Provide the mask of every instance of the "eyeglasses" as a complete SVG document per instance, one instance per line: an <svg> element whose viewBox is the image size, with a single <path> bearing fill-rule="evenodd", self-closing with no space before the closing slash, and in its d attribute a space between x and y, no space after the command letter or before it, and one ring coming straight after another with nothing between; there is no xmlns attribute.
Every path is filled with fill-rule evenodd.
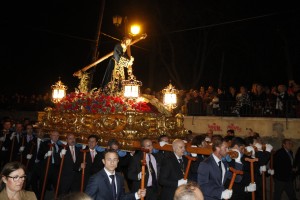
<svg viewBox="0 0 300 200"><path fill-rule="evenodd" d="M16 177L7 176L8 178L12 178L14 182L16 182L20 180L21 178L22 181L26 180L26 175L22 176L14 176Z"/></svg>

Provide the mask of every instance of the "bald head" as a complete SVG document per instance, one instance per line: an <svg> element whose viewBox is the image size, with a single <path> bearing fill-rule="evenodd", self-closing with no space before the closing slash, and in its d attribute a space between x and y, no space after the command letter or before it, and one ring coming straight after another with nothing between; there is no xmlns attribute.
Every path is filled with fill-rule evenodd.
<svg viewBox="0 0 300 200"><path fill-rule="evenodd" d="M185 149L185 142L184 144L183 140L179 139L175 139L172 144L173 150L174 152L178 157L182 157L184 155Z"/></svg>
<svg viewBox="0 0 300 200"><path fill-rule="evenodd" d="M198 185L194 182L190 182L186 184L184 184L182 185L177 188L175 192L174 199L175 200L204 200L203 194L202 193Z"/></svg>

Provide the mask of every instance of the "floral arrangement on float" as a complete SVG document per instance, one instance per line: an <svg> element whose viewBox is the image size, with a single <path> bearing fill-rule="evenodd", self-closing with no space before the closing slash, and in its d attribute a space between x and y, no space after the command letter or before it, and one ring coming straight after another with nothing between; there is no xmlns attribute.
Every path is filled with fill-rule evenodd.
<svg viewBox="0 0 300 200"><path fill-rule="evenodd" d="M122 113L128 110L133 110L137 112L146 113L159 113L155 106L151 105L151 103L141 100L137 100L127 99L120 96L110 96L96 91L96 92L87 93L73 92L67 95L59 102L55 104L54 111L69 112L82 112L94 114L113 114Z"/></svg>

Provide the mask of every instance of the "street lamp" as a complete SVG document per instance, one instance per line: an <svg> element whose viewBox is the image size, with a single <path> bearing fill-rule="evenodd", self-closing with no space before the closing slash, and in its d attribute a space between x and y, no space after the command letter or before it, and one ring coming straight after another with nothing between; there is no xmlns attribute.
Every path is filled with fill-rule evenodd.
<svg viewBox="0 0 300 200"><path fill-rule="evenodd" d="M53 85L51 86L52 90L52 100L54 103L58 103L61 99L65 97L66 95L67 86L65 86L61 81L59 77L59 81L58 81Z"/></svg>
<svg viewBox="0 0 300 200"><path fill-rule="evenodd" d="M131 26L130 30L130 34L135 35L139 34L140 32L140 26L136 24L135 24Z"/></svg>

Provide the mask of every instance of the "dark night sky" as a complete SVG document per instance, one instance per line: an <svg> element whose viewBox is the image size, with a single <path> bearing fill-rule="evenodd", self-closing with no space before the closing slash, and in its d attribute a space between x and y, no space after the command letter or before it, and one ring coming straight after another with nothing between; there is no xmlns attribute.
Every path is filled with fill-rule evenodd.
<svg viewBox="0 0 300 200"><path fill-rule="evenodd" d="M281 83L286 84L289 79L295 79L299 84L300 64L300 20L299 7L291 3L283 3L277 4L258 1L245 2L241 1L209 1L193 0L189 1L171 0L132 0L128 1L106 0L103 16L101 31L116 38L122 38L123 27L116 28L112 23L112 16L117 14L128 17L129 22L137 21L141 23L148 37L132 48L132 54L135 58L134 66L134 73L143 83L145 87L151 87L157 90L163 89L171 79L177 88L187 88L213 85L218 87L220 81L224 87L231 85L244 85L249 86L255 81L272 86ZM46 0L44 1L24 1L8 3L1 7L1 26L0 49L1 71L0 92L9 93L18 92L28 94L50 92L50 86L56 82L60 76L62 80L69 88L69 92L74 90L78 83L78 79L72 76L74 72L89 64L92 58L92 54L100 9L101 1L76 1ZM116 41L101 34L98 52L100 57L112 51ZM97 66L94 74L93 87L98 87L108 60ZM179 75L174 81L166 66L174 66ZM195 71L198 75L200 63L204 68L198 82L194 79ZM166 58L165 63L162 58Z"/></svg>

